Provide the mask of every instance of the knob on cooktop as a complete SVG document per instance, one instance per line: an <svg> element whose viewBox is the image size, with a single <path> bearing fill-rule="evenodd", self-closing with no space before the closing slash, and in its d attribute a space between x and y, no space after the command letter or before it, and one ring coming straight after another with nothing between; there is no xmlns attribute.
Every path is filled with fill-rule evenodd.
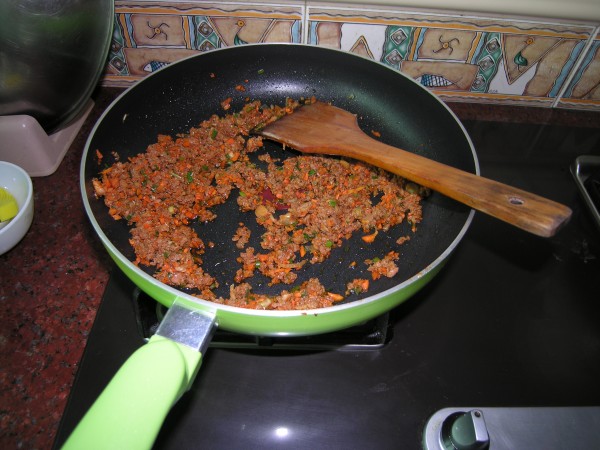
<svg viewBox="0 0 600 450"><path fill-rule="evenodd" d="M489 436L483 416L483 413L479 410L473 410L464 412L456 412L450 415L443 421L440 432L441 433L440 440L444 449L451 450L485 450L489 448L490 441Z"/></svg>

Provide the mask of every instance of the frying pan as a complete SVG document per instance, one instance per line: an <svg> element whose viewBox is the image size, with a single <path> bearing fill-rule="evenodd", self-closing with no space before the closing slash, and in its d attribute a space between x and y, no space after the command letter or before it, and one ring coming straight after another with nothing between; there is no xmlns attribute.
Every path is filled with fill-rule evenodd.
<svg viewBox="0 0 600 450"><path fill-rule="evenodd" d="M379 131L382 141L472 173L478 173L478 162L472 143L459 121L443 103L419 84L383 64L342 51L313 46L289 44L261 44L227 48L192 57L173 64L144 79L117 98L97 122L87 142L81 164L81 188L85 209L95 230L118 267L141 289L169 309L157 334L125 363L67 441L64 448L92 448L97 445L118 448L150 448L170 407L188 388L200 366L201 357L216 326L232 331L260 335L294 336L330 332L364 322L393 308L414 294L436 275L467 230L474 214L469 208L435 192L423 202L423 220L413 235L407 225L379 235L373 243L367 245L357 236L335 250L325 263L305 266L297 282L316 276L329 291L343 293L348 280L370 276L360 268L350 269L351 263L386 255L392 248L400 253L399 271L394 277L375 281L366 294L348 296L341 304L316 310L286 311L251 310L221 305L194 297L193 293L165 285L153 278L151 268L134 266L127 223L111 218L103 201L95 197L92 182L106 164L114 163L114 154L123 161L144 151L161 134L175 135L186 132L214 114L224 114L221 101L232 97L230 112L242 109L249 99L282 106L287 97L299 99L313 96L357 114L360 126L366 131ZM203 255L204 269L219 280L225 296L237 268L236 257L239 252L230 240L241 221L257 236L263 233L254 224L252 213L241 213L235 201L230 201L216 208L217 218L212 223L195 224L204 241L216 244ZM282 291L281 285L271 286L257 275L251 282L258 293L273 293ZM283 159L291 152L274 143L266 142L264 151ZM411 233L411 239L400 247L395 243L398 237ZM99 149L105 156L100 166L95 155Z"/></svg>

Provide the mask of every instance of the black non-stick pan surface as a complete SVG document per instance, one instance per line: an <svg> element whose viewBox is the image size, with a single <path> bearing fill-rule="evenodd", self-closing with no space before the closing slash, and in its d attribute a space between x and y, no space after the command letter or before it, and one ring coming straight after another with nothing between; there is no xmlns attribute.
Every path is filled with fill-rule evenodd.
<svg viewBox="0 0 600 450"><path fill-rule="evenodd" d="M477 162L470 140L459 122L441 102L418 84L384 65L344 52L312 46L274 44L241 46L211 52L176 63L147 78L127 91L109 107L94 128L84 151L81 179L84 205L94 227L110 255L129 278L158 301L170 307L156 334L130 357L117 373L67 441L66 449L90 448L94 445L118 448L150 448L170 407L192 383L212 332L216 326L235 332L283 336L324 333L357 324L382 314L408 298L435 276L466 231L473 214L468 208L435 193L425 200L422 223L408 242L399 247L395 242L398 237L410 232L407 226L389 233L379 233L373 244L366 244L356 237L335 250L326 263L305 267L297 283L316 275L329 292L344 293L347 281L369 275L350 266L354 261L359 268L363 259L385 256L390 250L400 251L399 272L393 277L374 282L364 298L351 297L332 307L301 311L265 311L237 308L200 299L152 279L150 269L135 267L127 222L112 220L102 200L95 197L91 181L117 156L121 162L142 152L162 134L174 135L184 133L212 115L224 113L221 104L228 96L233 99L230 111L240 110L250 100L283 105L287 97L299 99L313 96L357 114L362 129L379 131L382 141L471 172L477 171ZM218 217L211 223L195 224L202 239L215 244L203 257L203 268L219 280L221 295L226 295L238 266L236 259L239 252L231 240L240 222L245 222L257 239L263 232L257 229L253 212L242 214L231 197L229 203L217 209ZM279 285L269 287L267 281L256 276L252 281L256 293L284 289ZM270 142L264 149L280 159L293 153ZM96 149L106 156L99 165Z"/></svg>
<svg viewBox="0 0 600 450"><path fill-rule="evenodd" d="M129 228L125 221L116 221L110 217L102 200L94 197L91 181L107 165L114 163L113 152L123 161L143 151L162 134L174 135L186 132L214 114L225 115L221 103L228 97L232 98L230 113L241 109L250 100L259 100L266 104L284 104L286 98L300 99L314 97L357 114L360 127L368 133L374 129L381 134L381 141L470 172L478 172L477 160L469 138L460 123L445 105L417 83L385 65L341 51L306 45L266 44L235 47L214 51L176 63L146 78L117 99L98 123L89 140L83 168L86 201L101 231L123 256L131 261L135 258L129 242ZM296 283L317 276L329 291L343 293L347 282L359 277L370 278L370 274L359 267L350 270L350 262L385 256L390 250L400 251L399 272L395 277L376 280L363 298L387 291L417 275L452 250L468 226L472 213L469 208L437 193L433 193L424 201L423 220L414 235L407 224L378 236L372 244L365 244L358 235L333 252L325 263L304 266ZM216 209L218 218L210 223L195 224L202 239L217 244L203 255L204 269L219 280L220 287L216 294L226 296L239 265L235 260L239 253L231 239L241 221L253 231L250 245L260 248L257 242L263 232L256 224L252 213L241 213L232 195L229 201ZM268 286L268 280L256 275L251 281L256 292L275 293L291 286L282 285ZM264 150L280 159L295 154L275 143L267 142ZM400 246L395 243L397 237L410 234L411 240ZM100 150L104 156L101 166L95 159L95 150ZM353 302L360 297L350 295L343 303ZM153 269L141 268L151 274ZM245 90L236 89L240 84Z"/></svg>

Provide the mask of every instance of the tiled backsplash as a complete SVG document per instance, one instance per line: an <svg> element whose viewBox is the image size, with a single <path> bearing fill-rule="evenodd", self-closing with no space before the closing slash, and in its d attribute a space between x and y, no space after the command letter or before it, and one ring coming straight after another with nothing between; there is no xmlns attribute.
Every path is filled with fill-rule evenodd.
<svg viewBox="0 0 600 450"><path fill-rule="evenodd" d="M289 2L283 3L227 3L146 1L142 2L116 1L115 6L115 27L108 68L102 83L109 86L127 86L160 68L184 57L220 48L249 43L287 42L331 47L359 54L392 67L417 80L445 100L600 110L600 24L561 21L554 19L526 19L485 16L479 14L431 12L398 8L336 3Z"/></svg>

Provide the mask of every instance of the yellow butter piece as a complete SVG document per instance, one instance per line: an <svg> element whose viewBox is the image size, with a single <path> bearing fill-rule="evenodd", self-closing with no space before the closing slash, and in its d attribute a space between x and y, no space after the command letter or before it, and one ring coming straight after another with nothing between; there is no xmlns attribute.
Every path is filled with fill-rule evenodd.
<svg viewBox="0 0 600 450"><path fill-rule="evenodd" d="M0 222L6 221L12 219L17 215L18 211L18 205L14 197L4 188L0 187Z"/></svg>

